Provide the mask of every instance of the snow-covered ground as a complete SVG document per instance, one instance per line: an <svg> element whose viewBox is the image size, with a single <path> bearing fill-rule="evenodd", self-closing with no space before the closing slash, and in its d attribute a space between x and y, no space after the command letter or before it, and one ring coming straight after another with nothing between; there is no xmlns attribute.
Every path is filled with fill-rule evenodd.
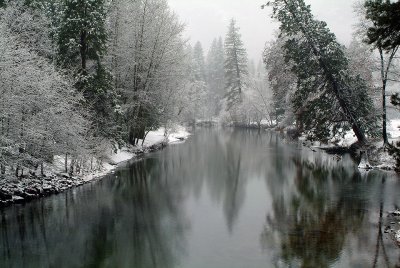
<svg viewBox="0 0 400 268"><path fill-rule="evenodd" d="M399 130L400 124L400 119L393 119L392 121L391 119L387 127L387 130L390 135L390 139L392 140L396 140L400 138L400 128Z"/></svg>
<svg viewBox="0 0 400 268"><path fill-rule="evenodd" d="M45 177L36 176L32 175L27 177L17 178L10 176L0 181L0 205L8 204L27 201L39 197L61 192L67 189L84 184L96 179L100 178L109 173L121 163L134 158L139 155L156 150L163 147L168 144L182 142L190 136L190 133L186 131L184 127L179 126L166 132L164 128L149 132L144 142L140 141L138 146L129 148L122 148L115 153L111 150L107 150L110 152L102 162L101 167L90 173L85 173L74 176L65 173L65 156L56 156L52 164L45 167ZM95 158L86 162L98 162Z"/></svg>
<svg viewBox="0 0 400 268"><path fill-rule="evenodd" d="M374 168L386 170L394 170L396 163L393 157L389 154L387 149L383 148L383 141L380 139L373 143L371 147L372 149L368 156L368 158L362 159L359 165L359 169L374 169ZM335 141L329 144L322 144L319 142L308 142L304 136L300 136L299 140L303 141L307 146L311 147L322 148L324 149L338 146L341 147L349 147L353 144L357 142L357 138L351 130L345 134L344 138ZM393 119L388 121L387 127L387 131L389 139L389 143L394 144L398 141L400 141L400 119Z"/></svg>
<svg viewBox="0 0 400 268"><path fill-rule="evenodd" d="M130 149L126 148L123 148L116 153L112 153L106 157L110 160L103 164L104 169L98 176L97 174L85 176L85 179L88 180L93 179L99 176L103 176L103 173L107 173L114 169L117 165L128 160L132 159L136 156L138 152L141 154L147 151L154 146L162 144L172 144L182 142L188 138L190 134L184 127L179 126L171 130L168 130L166 134L165 128L160 128L154 131L150 131L145 138L145 141L139 140L138 145L135 147Z"/></svg>

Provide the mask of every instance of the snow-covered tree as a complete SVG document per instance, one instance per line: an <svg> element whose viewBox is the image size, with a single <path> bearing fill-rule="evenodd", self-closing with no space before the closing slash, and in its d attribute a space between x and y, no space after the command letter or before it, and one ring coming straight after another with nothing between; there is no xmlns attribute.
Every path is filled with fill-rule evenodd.
<svg viewBox="0 0 400 268"><path fill-rule="evenodd" d="M88 109L92 111L92 128L93 135L111 138L115 135L115 127L113 123L114 113L116 103L115 94L111 85L112 79L111 75L107 69L103 64L103 57L106 52L107 35L106 28L106 0L68 0L60 3L60 7L59 24L56 32L57 56L59 65L73 73L76 81L75 86L84 95Z"/></svg>
<svg viewBox="0 0 400 268"><path fill-rule="evenodd" d="M291 125L295 121L292 106L292 100L296 87L296 75L291 71L292 67L292 63L285 61L285 56L284 45L286 40L282 37L278 37L266 46L264 51L263 58L268 74L268 79L272 92L272 97L274 113L276 124L280 124L281 127L286 127Z"/></svg>
<svg viewBox="0 0 400 268"><path fill-rule="evenodd" d="M225 84L226 94L227 109L228 111L236 105L240 104L242 100L242 94L245 89L246 85L246 81L248 73L248 66L247 53L243 43L239 31L239 29L236 25L236 21L232 19L229 26L228 31L226 35L225 42L225 74L226 86Z"/></svg>
<svg viewBox="0 0 400 268"><path fill-rule="evenodd" d="M183 74L181 67L184 61L184 42L181 36L184 28L170 8L166 0L146 0L138 1L116 0L111 3L109 21L110 21L109 60L115 81L115 85L122 102L121 108L124 139L132 144L136 144L139 139L143 139L147 131L166 123L167 111L172 111L177 100L177 92L180 88Z"/></svg>
<svg viewBox="0 0 400 268"><path fill-rule="evenodd" d="M354 75L358 75L366 82L368 90L368 94L371 96L375 103L379 101L379 93L376 89L375 84L374 74L379 68L375 59L374 54L369 45L359 41L357 38L353 38L349 46L345 51L346 55L349 60L349 69ZM374 106L378 107L377 105Z"/></svg>
<svg viewBox="0 0 400 268"><path fill-rule="evenodd" d="M380 1L368 1L356 5L356 11L360 18L357 27L357 36L369 44L379 52L379 65L381 81L382 118L382 136L384 145L388 145L387 124L387 93L386 93L388 85L392 79L391 75L396 54L399 48L400 43L395 41L398 36L398 31L395 30L397 26L398 11L400 4L398 3L391 3L387 1L378 0ZM389 25L392 17L394 22L392 27Z"/></svg>
<svg viewBox="0 0 400 268"><path fill-rule="evenodd" d="M223 98L225 94L224 71L224 51L223 42L221 37L217 38L219 39L214 39L210 48L207 55L207 59L206 64L207 68L207 83L209 84L211 91L215 92L221 98Z"/></svg>
<svg viewBox="0 0 400 268"><path fill-rule="evenodd" d="M193 62L193 68L195 79L204 83L206 83L206 78L205 61L203 49L201 44L198 40L193 48L193 54L192 52Z"/></svg>
<svg viewBox="0 0 400 268"><path fill-rule="evenodd" d="M301 123L300 130L305 132L310 139L326 140L338 135L343 135L344 131L352 129L361 144L367 144L366 134L372 135L375 129L375 118L370 116L373 109L373 104L367 93L366 83L358 76L353 76L348 67L348 61L344 54L343 47L336 41L336 37L328 29L325 22L316 20L311 13L310 6L306 5L303 0L276 0L268 3L273 9L272 17L280 21L280 29L287 39L285 45L286 59L293 62L292 70L297 76L297 87L293 100L294 107L297 119Z"/></svg>
<svg viewBox="0 0 400 268"><path fill-rule="evenodd" d="M105 0L67 0L62 3L62 13L59 26L57 42L58 50L58 55L60 63L65 66L80 66L80 71L84 73L88 72L88 60L99 61L106 51L106 46L107 36L105 27L106 13Z"/></svg>
<svg viewBox="0 0 400 268"><path fill-rule="evenodd" d="M0 11L0 89L1 93L0 104L0 163L1 167L13 167L17 176L23 168L34 169L46 162L51 162L54 155L59 155L68 153L77 155L84 152L87 147L85 137L88 123L80 107L81 95L76 93L70 80L59 73L51 62L42 53L41 47L35 42L28 42L27 36L41 36L45 39L46 33L38 33L39 30L46 31L47 27L42 28L44 21L34 12L20 3L9 3L5 10ZM10 28L11 23L17 24Z"/></svg>

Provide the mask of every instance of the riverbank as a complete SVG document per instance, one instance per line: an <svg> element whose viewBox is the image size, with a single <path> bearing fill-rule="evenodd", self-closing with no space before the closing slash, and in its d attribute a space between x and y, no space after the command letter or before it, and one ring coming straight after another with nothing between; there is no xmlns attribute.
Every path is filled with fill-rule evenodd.
<svg viewBox="0 0 400 268"><path fill-rule="evenodd" d="M296 137L302 142L303 146L310 148L312 150L322 150L329 154L339 157L345 154L351 154L360 162L358 166L359 170L368 170L377 169L385 171L394 171L396 167L396 161L393 156L389 154L387 147L384 147L381 138L371 141L367 149L362 149L367 151L367 155L364 154L360 159L359 157L361 150L357 145L357 139L352 131L348 131L342 138L330 141L329 143L313 142L307 141L305 136ZM389 143L395 145L400 139L400 119L393 119L388 122L387 131L389 138ZM293 136L292 132L296 135L296 131L288 128L280 130L289 136Z"/></svg>
<svg viewBox="0 0 400 268"><path fill-rule="evenodd" d="M94 171L80 174L75 174L71 175L63 172L63 158L59 157L55 157L53 163L47 165L48 170L43 176L30 173L24 176L18 178L10 174L0 180L0 207L18 203L24 203L39 198L63 192L69 189L83 185L99 179L110 173L122 163L128 161L139 158L148 153L160 150L169 145L185 141L190 135L184 127L179 127L175 130L170 132L166 138L164 128L149 132L142 146L141 141L138 146L127 148L123 148L115 153L110 153L103 162L100 168Z"/></svg>

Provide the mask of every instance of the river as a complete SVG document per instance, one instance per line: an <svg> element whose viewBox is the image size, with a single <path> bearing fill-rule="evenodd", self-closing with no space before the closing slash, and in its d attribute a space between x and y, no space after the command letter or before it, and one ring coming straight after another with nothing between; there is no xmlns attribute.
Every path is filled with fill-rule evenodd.
<svg viewBox="0 0 400 268"><path fill-rule="evenodd" d="M126 164L102 180L52 196L21 205L15 205L1 209L0 242L0 267L56 267L215 268L306 267L392 267L400 264L400 251L384 228L398 223L387 214L400 205L400 179L393 174L376 171L360 174L349 157L338 158L285 140L274 133L239 130L201 130L197 131L186 143L169 146L161 151L147 155L144 159Z"/></svg>

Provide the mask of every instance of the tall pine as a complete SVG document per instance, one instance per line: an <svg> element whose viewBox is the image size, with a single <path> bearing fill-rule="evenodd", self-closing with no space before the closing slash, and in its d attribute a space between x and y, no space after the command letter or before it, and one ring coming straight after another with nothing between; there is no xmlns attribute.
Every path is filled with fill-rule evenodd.
<svg viewBox="0 0 400 268"><path fill-rule="evenodd" d="M234 106L240 104L242 101L242 94L246 84L245 82L248 75L248 66L247 53L243 43L239 31L239 29L236 25L236 21L232 19L229 26L228 32L225 39L225 75L226 83L225 87L226 91L227 109L228 111Z"/></svg>
<svg viewBox="0 0 400 268"><path fill-rule="evenodd" d="M112 124L113 108L115 96L111 87L112 82L112 78L109 72L102 64L103 57L106 52L107 34L105 25L106 21L106 0L67 0L61 3L61 16L56 34L57 54L59 65L73 72L76 79L76 88L82 92L85 98L88 108L93 111L93 120L92 131L95 136L102 136L111 137L115 135Z"/></svg>

